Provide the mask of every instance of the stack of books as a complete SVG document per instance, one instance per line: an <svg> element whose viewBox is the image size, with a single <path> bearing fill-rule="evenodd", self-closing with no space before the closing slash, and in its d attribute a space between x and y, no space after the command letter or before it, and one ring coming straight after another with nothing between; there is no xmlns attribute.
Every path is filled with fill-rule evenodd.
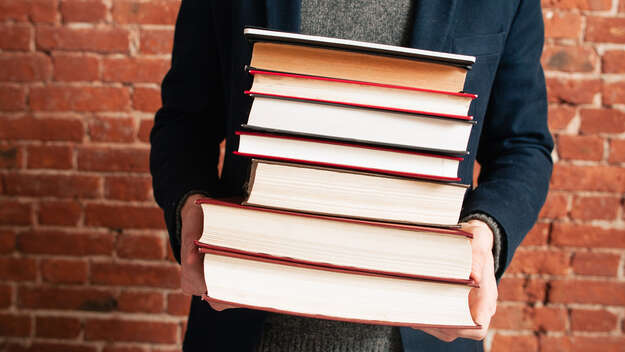
<svg viewBox="0 0 625 352"><path fill-rule="evenodd" d="M468 306L468 293L475 283L470 279L471 261L470 234L459 230L457 225L466 186L458 183L458 167L465 154L473 122L468 113L474 95L461 92L474 57L344 40L248 28L244 32L254 47L249 70L254 82L247 94L254 97L248 121L239 132L238 155L250 157L252 166L246 188L248 196L243 202L203 199L199 201L204 211L204 232L197 243L204 255L208 300L237 306L320 318L401 326L476 327Z"/></svg>

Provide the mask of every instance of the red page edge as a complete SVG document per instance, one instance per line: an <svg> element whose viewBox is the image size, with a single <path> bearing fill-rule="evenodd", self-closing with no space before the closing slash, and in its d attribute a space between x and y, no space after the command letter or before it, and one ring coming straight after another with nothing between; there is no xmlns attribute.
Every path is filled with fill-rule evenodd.
<svg viewBox="0 0 625 352"><path fill-rule="evenodd" d="M366 220L342 217L335 217L324 215L289 211L269 208L264 207L246 206L234 203L211 198L202 198L195 201L195 205L210 204L257 211L275 213L285 215L306 217L339 222L345 222L357 224L361 224L412 231L424 231L444 234L462 236L471 239L474 237L471 233L458 229L450 229L435 227L430 227L414 225Z"/></svg>
<svg viewBox="0 0 625 352"><path fill-rule="evenodd" d="M437 282L440 283L459 284L474 287L479 287L473 279L459 279L422 275L416 275L397 272L393 272L349 266L299 259L291 257L285 257L259 252L252 252L244 250L205 243L195 240L194 243L198 248L202 252L213 250L217 252L224 252L239 255L243 259L247 258L255 260L267 259L270 263L302 267L311 269L332 271L350 274L384 277L402 279Z"/></svg>
<svg viewBox="0 0 625 352"><path fill-rule="evenodd" d="M468 121L474 121L472 116L457 115L438 113L423 111L406 109L364 104L318 99L290 96L246 90L244 93L251 96L255 95L262 96L266 96L280 98L293 99L305 101L334 104L351 106L374 109L400 112L423 115L428 115Z"/></svg>
<svg viewBox="0 0 625 352"><path fill-rule="evenodd" d="M250 68L248 72L252 75L260 74L263 75L270 75L309 79L351 84L366 85L387 88L409 90L419 91L431 93L450 95L471 98L472 100L479 97L475 94L460 92L453 92L429 89L404 86L361 81L326 77L310 75L304 75L284 72L268 71Z"/></svg>

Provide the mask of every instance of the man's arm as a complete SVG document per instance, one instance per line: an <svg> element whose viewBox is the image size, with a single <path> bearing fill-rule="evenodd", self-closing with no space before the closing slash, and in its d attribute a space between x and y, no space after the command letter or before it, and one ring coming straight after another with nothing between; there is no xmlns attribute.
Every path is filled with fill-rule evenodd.
<svg viewBox="0 0 625 352"><path fill-rule="evenodd" d="M219 143L224 137L225 110L224 105L224 92L220 74L220 65L212 11L210 1L184 0L181 5L176 25L171 67L162 84L162 95L163 105L156 115L150 139L151 143L150 166L152 175L155 199L164 212L174 255L180 261L180 226L179 211L187 195L194 192L213 194L216 190L218 178L217 173L217 165L219 154Z"/></svg>
<svg viewBox="0 0 625 352"><path fill-rule="evenodd" d="M526 0L521 3L511 26L492 89L477 156L481 169L477 188L469 194L463 208L463 216L475 213L485 213L497 222L501 230L501 252L496 277L500 277L511 260L514 252L535 222L546 197L552 169L551 152L553 148L553 141L547 127L547 104L545 82L540 60L544 39L544 33L540 0Z"/></svg>

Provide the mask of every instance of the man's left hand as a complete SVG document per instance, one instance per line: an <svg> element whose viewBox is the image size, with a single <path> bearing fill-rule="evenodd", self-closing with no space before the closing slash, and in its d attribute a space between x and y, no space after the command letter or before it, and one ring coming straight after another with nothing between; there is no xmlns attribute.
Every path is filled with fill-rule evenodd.
<svg viewBox="0 0 625 352"><path fill-rule="evenodd" d="M473 234L472 245L472 268L470 277L480 286L472 289L469 295L469 306L474 322L481 325L481 329L419 328L423 331L438 338L449 343L457 338L467 338L477 340L482 340L486 337L492 316L495 314L498 294L494 270L494 260L492 252L493 240L493 234L489 226L484 222L477 220L471 220L466 223L461 223L462 230Z"/></svg>

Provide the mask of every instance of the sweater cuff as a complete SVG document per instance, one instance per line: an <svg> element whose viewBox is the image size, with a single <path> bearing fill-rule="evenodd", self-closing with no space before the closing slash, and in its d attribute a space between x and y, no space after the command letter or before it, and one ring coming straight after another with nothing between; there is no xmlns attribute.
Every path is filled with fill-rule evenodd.
<svg viewBox="0 0 625 352"><path fill-rule="evenodd" d="M176 221L175 230L175 235L180 244L181 242L181 234L182 226L181 211L187 199L192 195L196 194L200 194L206 197L209 197L207 193L203 191L197 190L191 190L182 196L178 203L176 207L175 214Z"/></svg>
<svg viewBox="0 0 625 352"><path fill-rule="evenodd" d="M501 265L502 255L501 257L502 243L502 230L500 226L495 219L488 215L480 212L476 212L468 215L461 219L461 222L466 222L472 220L479 220L487 224L493 233L493 245L492 252L494 259L494 270L496 277L499 277L498 274L499 269L504 267L505 264Z"/></svg>

